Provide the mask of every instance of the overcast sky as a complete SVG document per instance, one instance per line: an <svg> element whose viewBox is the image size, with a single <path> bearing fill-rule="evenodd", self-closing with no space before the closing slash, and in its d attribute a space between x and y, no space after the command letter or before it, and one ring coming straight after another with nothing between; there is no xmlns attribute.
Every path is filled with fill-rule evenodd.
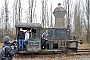
<svg viewBox="0 0 90 60"><path fill-rule="evenodd" d="M58 2L59 3L62 3L63 0L48 0L49 3L48 4L50 5L50 2L52 2L53 9L52 7L53 10L56 6L57 7ZM8 7L9 11L12 10L13 5L14 1L15 0L7 0L8 2ZM21 0L21 1L23 8L23 9L27 9L28 4L28 0ZM36 6L37 4L36 8L37 7L36 9L40 9L41 5L41 1L43 0L36 0L37 1ZM4 6L4 0L0 0L0 13L1 11L2 6ZM1 16L1 12L0 14ZM34 1L35 1L35 0L34 0ZM49 7L50 7L50 6L49 6Z"/></svg>
<svg viewBox="0 0 90 60"><path fill-rule="evenodd" d="M24 20L25 23L26 20L25 19L27 15L26 15L25 11L28 11L28 0L21 0L21 4L23 5L21 5L22 9L22 16L21 20ZM36 9L35 13L36 11L36 16L37 20L38 20L40 21L37 21L41 23L40 19L40 15L42 10L42 7L41 3L42 5L42 0L33 0L36 1L36 8L34 9ZM6 0L8 1L8 5L9 17L9 21L11 22L13 18L13 5L15 0ZM50 12L51 2L52 4L52 11L54 11L55 7L57 7L59 2L60 4L61 2L61 5L63 0L48 0L48 9ZM0 0L0 18L1 16L1 10L2 6L6 6L4 5L5 1L4 3L5 0ZM35 5L35 4L34 3L34 5Z"/></svg>

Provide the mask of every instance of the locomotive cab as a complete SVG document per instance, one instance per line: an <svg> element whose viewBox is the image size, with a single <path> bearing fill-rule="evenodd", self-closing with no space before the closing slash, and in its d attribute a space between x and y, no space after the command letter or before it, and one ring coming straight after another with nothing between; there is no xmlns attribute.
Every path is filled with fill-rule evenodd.
<svg viewBox="0 0 90 60"><path fill-rule="evenodd" d="M18 53L24 53L31 52L29 53L33 52L37 52L41 50L41 24L37 23L17 23L16 26L16 38L18 41L17 37L18 37L17 33L18 34L20 28L23 28L21 29L25 32L24 33L28 30L26 29L30 30L29 35L29 39L28 40L24 40L24 51L18 51Z"/></svg>

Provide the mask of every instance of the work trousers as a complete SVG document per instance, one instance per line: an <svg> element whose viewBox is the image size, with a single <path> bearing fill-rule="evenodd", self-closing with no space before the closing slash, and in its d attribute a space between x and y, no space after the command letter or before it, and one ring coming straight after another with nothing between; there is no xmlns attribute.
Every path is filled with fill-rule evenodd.
<svg viewBox="0 0 90 60"><path fill-rule="evenodd" d="M24 51L24 40L22 39L18 39L18 50L20 51Z"/></svg>
<svg viewBox="0 0 90 60"><path fill-rule="evenodd" d="M42 39L42 47L43 49L47 49L47 41L49 40Z"/></svg>

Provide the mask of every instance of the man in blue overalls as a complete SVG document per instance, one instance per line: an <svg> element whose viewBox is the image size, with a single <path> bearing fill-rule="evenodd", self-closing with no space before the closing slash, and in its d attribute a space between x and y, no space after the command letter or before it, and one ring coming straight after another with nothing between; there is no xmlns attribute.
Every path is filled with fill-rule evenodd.
<svg viewBox="0 0 90 60"><path fill-rule="evenodd" d="M22 28L20 28L20 30L17 35L18 43L18 49L19 51L23 51L24 50L24 46L25 34L22 30Z"/></svg>

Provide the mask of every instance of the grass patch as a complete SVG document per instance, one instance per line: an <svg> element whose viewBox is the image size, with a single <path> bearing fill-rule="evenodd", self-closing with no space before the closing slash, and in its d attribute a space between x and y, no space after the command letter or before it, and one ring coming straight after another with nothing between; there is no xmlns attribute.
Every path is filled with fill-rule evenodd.
<svg viewBox="0 0 90 60"><path fill-rule="evenodd" d="M83 44L90 44L90 40L89 42L85 40L83 40Z"/></svg>

